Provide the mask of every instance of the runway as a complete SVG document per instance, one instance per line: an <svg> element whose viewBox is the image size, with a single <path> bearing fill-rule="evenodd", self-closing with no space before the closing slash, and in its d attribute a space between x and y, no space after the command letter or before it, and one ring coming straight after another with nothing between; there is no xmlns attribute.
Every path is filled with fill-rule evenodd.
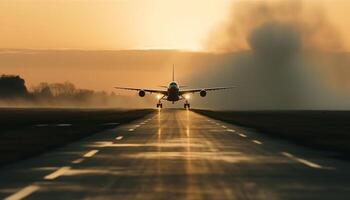
<svg viewBox="0 0 350 200"><path fill-rule="evenodd" d="M249 129L208 118L187 110L164 109L143 119L98 133L88 138L40 156L0 168L0 198L8 200L29 199L86 199L90 200L101 199L233 199L266 199L270 200L301 199L350 199L350 162L331 158L332 153L316 151L291 144L283 140L275 139Z"/></svg>

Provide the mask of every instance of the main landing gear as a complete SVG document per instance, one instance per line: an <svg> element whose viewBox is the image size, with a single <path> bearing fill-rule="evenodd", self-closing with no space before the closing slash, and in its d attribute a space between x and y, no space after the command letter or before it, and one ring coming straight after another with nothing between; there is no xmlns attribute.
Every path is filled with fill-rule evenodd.
<svg viewBox="0 0 350 200"><path fill-rule="evenodd" d="M186 109L190 109L190 105L187 101L184 105L185 110Z"/></svg>
<svg viewBox="0 0 350 200"><path fill-rule="evenodd" d="M158 103L157 106L157 108L162 108L162 103Z"/></svg>
<svg viewBox="0 0 350 200"><path fill-rule="evenodd" d="M162 108L163 107L161 101L159 99L159 102L157 104L157 108Z"/></svg>

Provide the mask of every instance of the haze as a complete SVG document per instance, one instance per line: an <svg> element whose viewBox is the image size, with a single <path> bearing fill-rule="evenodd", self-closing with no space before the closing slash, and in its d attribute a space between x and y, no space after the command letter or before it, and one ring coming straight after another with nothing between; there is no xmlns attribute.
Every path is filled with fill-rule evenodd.
<svg viewBox="0 0 350 200"><path fill-rule="evenodd" d="M70 81L79 87L100 90L113 91L113 86L118 85L141 87L155 87L166 84L170 80L172 63L177 66L177 78L181 83L195 87L202 87L232 84L242 85L246 91L238 90L231 94L214 94L207 99L199 99L198 105L216 108L252 109L257 108L313 108L312 102L318 102L318 108L349 107L346 102L349 97L347 91L350 86L348 75L350 40L348 35L350 24L349 16L350 2L345 0L303 1L245 1L225 0L215 1L207 0L177 1L147 0L143 1L131 0L92 0L88 1L24 0L5 0L0 2L0 49L0 67L3 74L21 74L29 87L44 81L49 82L59 82ZM292 46L294 64L274 60L268 55L263 54L265 59L257 64L247 64L246 60L257 62L255 56L261 54L260 47L265 50L272 41L277 49L268 49L279 53L287 58L291 58L290 50ZM264 88L265 94L258 94L261 89L254 86L259 85L248 73L261 78L283 82L281 88ZM290 76L305 88L312 88L312 92L304 91L299 94L285 92L297 86L293 83L286 83L282 78ZM273 66L285 66L293 71L277 73L275 68L262 68L267 70L257 71L267 63L273 63ZM233 103L225 104L219 99L231 98ZM336 98L323 103L323 96L331 96ZM249 101L251 97L263 99L258 103ZM284 90L284 98L275 98L276 90L279 95ZM293 101L289 101L291 96L299 99L297 104ZM303 59L295 58L294 54L302 55ZM269 105L259 105L262 101L269 102ZM295 37L286 33L295 31ZM311 94L318 100L304 95ZM281 78L274 80L270 75ZM254 42L251 37L255 33ZM248 52L248 57L242 55ZM257 33L269 33L263 35Z"/></svg>

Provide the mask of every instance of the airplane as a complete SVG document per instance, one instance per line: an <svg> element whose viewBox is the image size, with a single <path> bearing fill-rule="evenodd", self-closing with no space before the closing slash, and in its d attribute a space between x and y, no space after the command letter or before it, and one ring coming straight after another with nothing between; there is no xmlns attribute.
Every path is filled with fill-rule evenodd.
<svg viewBox="0 0 350 200"><path fill-rule="evenodd" d="M162 108L163 106L161 101L163 100L172 102L173 104L178 101L183 100L185 100L184 107L185 109L190 108L190 104L189 101L190 97L189 94L192 93L199 93L201 97L205 97L206 96L208 91L211 91L229 89L233 88L236 86L222 87L203 88L199 89L181 89L186 86L180 86L175 80L175 69L173 65L172 81L171 81L168 86L161 86L167 88L166 91L164 88L163 90L155 89L134 88L126 87L114 87L115 89L126 90L137 91L139 96L141 97L145 97L146 93L151 93L149 94L155 93L157 94L158 102L156 106L158 108Z"/></svg>

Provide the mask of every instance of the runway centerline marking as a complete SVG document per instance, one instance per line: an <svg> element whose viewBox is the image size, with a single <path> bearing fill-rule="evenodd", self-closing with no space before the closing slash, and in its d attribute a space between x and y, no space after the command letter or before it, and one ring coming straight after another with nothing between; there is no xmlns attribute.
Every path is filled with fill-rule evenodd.
<svg viewBox="0 0 350 200"><path fill-rule="evenodd" d="M309 167L318 169L322 169L323 167L321 165L314 163L310 161L304 160L306 159L299 158L295 156L290 153L286 152L281 152L281 154L293 160L303 164Z"/></svg>
<svg viewBox="0 0 350 200"><path fill-rule="evenodd" d="M84 158L85 156L85 158L94 156L95 154L99 152L99 150L92 150L83 155Z"/></svg>
<svg viewBox="0 0 350 200"><path fill-rule="evenodd" d="M225 131L232 132L236 132L236 131L232 129L228 129Z"/></svg>
<svg viewBox="0 0 350 200"><path fill-rule="evenodd" d="M85 160L83 158L79 158L71 162L74 164L78 164L82 162L83 161Z"/></svg>
<svg viewBox="0 0 350 200"><path fill-rule="evenodd" d="M20 200L28 196L38 190L39 190L40 187L36 185L30 185L26 187L9 196L4 199L5 200Z"/></svg>
<svg viewBox="0 0 350 200"><path fill-rule="evenodd" d="M114 139L119 140L123 139L123 136L119 136Z"/></svg>
<svg viewBox="0 0 350 200"><path fill-rule="evenodd" d="M67 166L66 166L59 168L59 169L52 173L44 177L45 180L51 180L55 179L71 169L71 167Z"/></svg>
<svg viewBox="0 0 350 200"><path fill-rule="evenodd" d="M132 132L136 129L130 129L127 131Z"/></svg>
<svg viewBox="0 0 350 200"><path fill-rule="evenodd" d="M246 138L247 136L247 135L240 133L239 136Z"/></svg>
<svg viewBox="0 0 350 200"><path fill-rule="evenodd" d="M263 143L260 141L256 140L252 140L253 143L261 145Z"/></svg>

